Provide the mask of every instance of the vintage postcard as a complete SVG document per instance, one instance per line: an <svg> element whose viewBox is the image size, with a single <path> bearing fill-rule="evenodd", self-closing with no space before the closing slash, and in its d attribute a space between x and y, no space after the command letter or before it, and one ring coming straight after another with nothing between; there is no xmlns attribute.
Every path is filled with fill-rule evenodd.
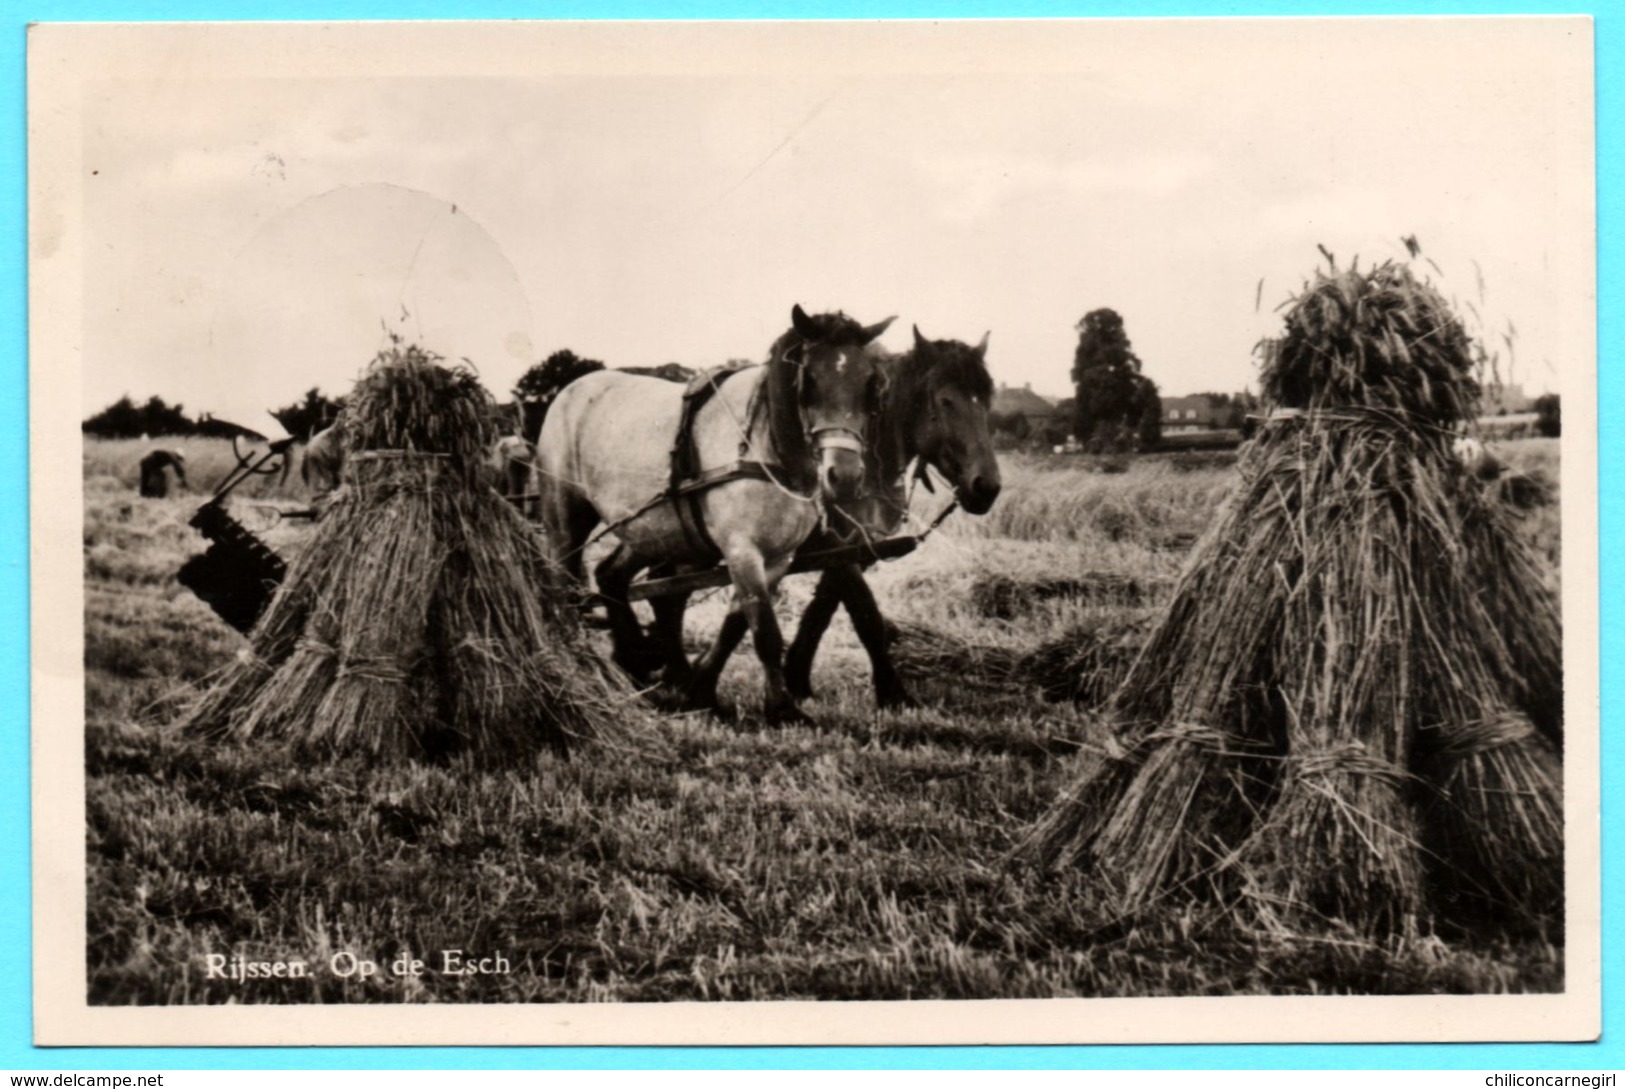
<svg viewBox="0 0 1625 1089"><path fill-rule="evenodd" d="M35 1039L48 1045L787 1044L1590 1040L1600 1032L1594 85L1586 17L713 23L38 24L28 37Z"/></svg>

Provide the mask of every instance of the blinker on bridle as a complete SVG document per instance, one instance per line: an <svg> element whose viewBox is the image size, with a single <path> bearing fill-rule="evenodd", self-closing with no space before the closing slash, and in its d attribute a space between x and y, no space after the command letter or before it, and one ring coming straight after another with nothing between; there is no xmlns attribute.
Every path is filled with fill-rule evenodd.
<svg viewBox="0 0 1625 1089"><path fill-rule="evenodd" d="M865 451L863 431L840 426L816 428L809 426L808 414L803 395L807 366L805 351L807 346L804 342L789 349L796 354L795 365L796 371L797 409L802 421L803 432L815 447L822 449L840 449L862 456Z"/></svg>

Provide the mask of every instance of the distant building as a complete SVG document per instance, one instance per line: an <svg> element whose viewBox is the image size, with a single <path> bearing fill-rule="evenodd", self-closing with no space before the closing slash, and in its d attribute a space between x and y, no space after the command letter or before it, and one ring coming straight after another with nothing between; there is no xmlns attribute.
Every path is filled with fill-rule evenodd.
<svg viewBox="0 0 1625 1089"><path fill-rule="evenodd" d="M1521 384L1515 383L1489 385L1484 389L1481 410L1483 416L1511 415L1532 411L1532 399L1526 395Z"/></svg>
<svg viewBox="0 0 1625 1089"><path fill-rule="evenodd" d="M1236 393L1222 393L1206 392L1185 396L1160 398L1162 410L1162 430L1165 434L1214 430L1245 430L1248 414L1257 410L1259 402L1249 389Z"/></svg>
<svg viewBox="0 0 1625 1089"><path fill-rule="evenodd" d="M1227 421L1227 407L1219 404L1206 394L1176 397L1162 397L1162 430L1165 434L1215 429L1223 426Z"/></svg>

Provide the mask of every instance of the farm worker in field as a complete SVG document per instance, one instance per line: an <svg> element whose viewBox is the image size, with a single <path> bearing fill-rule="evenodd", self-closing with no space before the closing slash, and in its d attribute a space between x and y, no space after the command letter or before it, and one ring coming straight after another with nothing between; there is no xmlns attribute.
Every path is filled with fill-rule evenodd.
<svg viewBox="0 0 1625 1089"><path fill-rule="evenodd" d="M528 518L535 517L537 505L532 479L532 473L536 458L536 447L520 435L505 435L495 441L488 465L494 476L494 484L499 492L515 504L517 509Z"/></svg>
<svg viewBox="0 0 1625 1089"><path fill-rule="evenodd" d="M1468 473L1484 481L1493 481L1499 478L1506 469L1505 463L1478 439L1462 435L1453 441L1452 452Z"/></svg>
<svg viewBox="0 0 1625 1089"><path fill-rule="evenodd" d="M342 434L339 422L314 434L308 441L300 467L301 479L309 490L313 506L320 510L329 496L339 485L343 462Z"/></svg>
<svg viewBox="0 0 1625 1089"><path fill-rule="evenodd" d="M177 484L184 486L186 482L184 467L185 456L180 450L155 449L142 458L139 464L139 492L141 496L151 498L163 498L168 495L169 485L167 470L173 469Z"/></svg>

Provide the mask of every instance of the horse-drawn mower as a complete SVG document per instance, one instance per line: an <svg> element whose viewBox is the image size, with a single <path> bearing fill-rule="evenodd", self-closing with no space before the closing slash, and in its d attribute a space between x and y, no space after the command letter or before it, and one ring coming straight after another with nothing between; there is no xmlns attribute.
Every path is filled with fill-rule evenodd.
<svg viewBox="0 0 1625 1089"><path fill-rule="evenodd" d="M242 633L250 632L288 570L284 561L258 537L245 527L226 509L225 501L232 491L251 477L276 475L284 472L293 438L274 441L263 451L244 451L234 435L233 451L237 464L218 485L212 497L197 510L189 521L211 544L206 551L188 560L177 573L178 581L211 607L223 620ZM289 512L287 516L306 515L310 512Z"/></svg>

